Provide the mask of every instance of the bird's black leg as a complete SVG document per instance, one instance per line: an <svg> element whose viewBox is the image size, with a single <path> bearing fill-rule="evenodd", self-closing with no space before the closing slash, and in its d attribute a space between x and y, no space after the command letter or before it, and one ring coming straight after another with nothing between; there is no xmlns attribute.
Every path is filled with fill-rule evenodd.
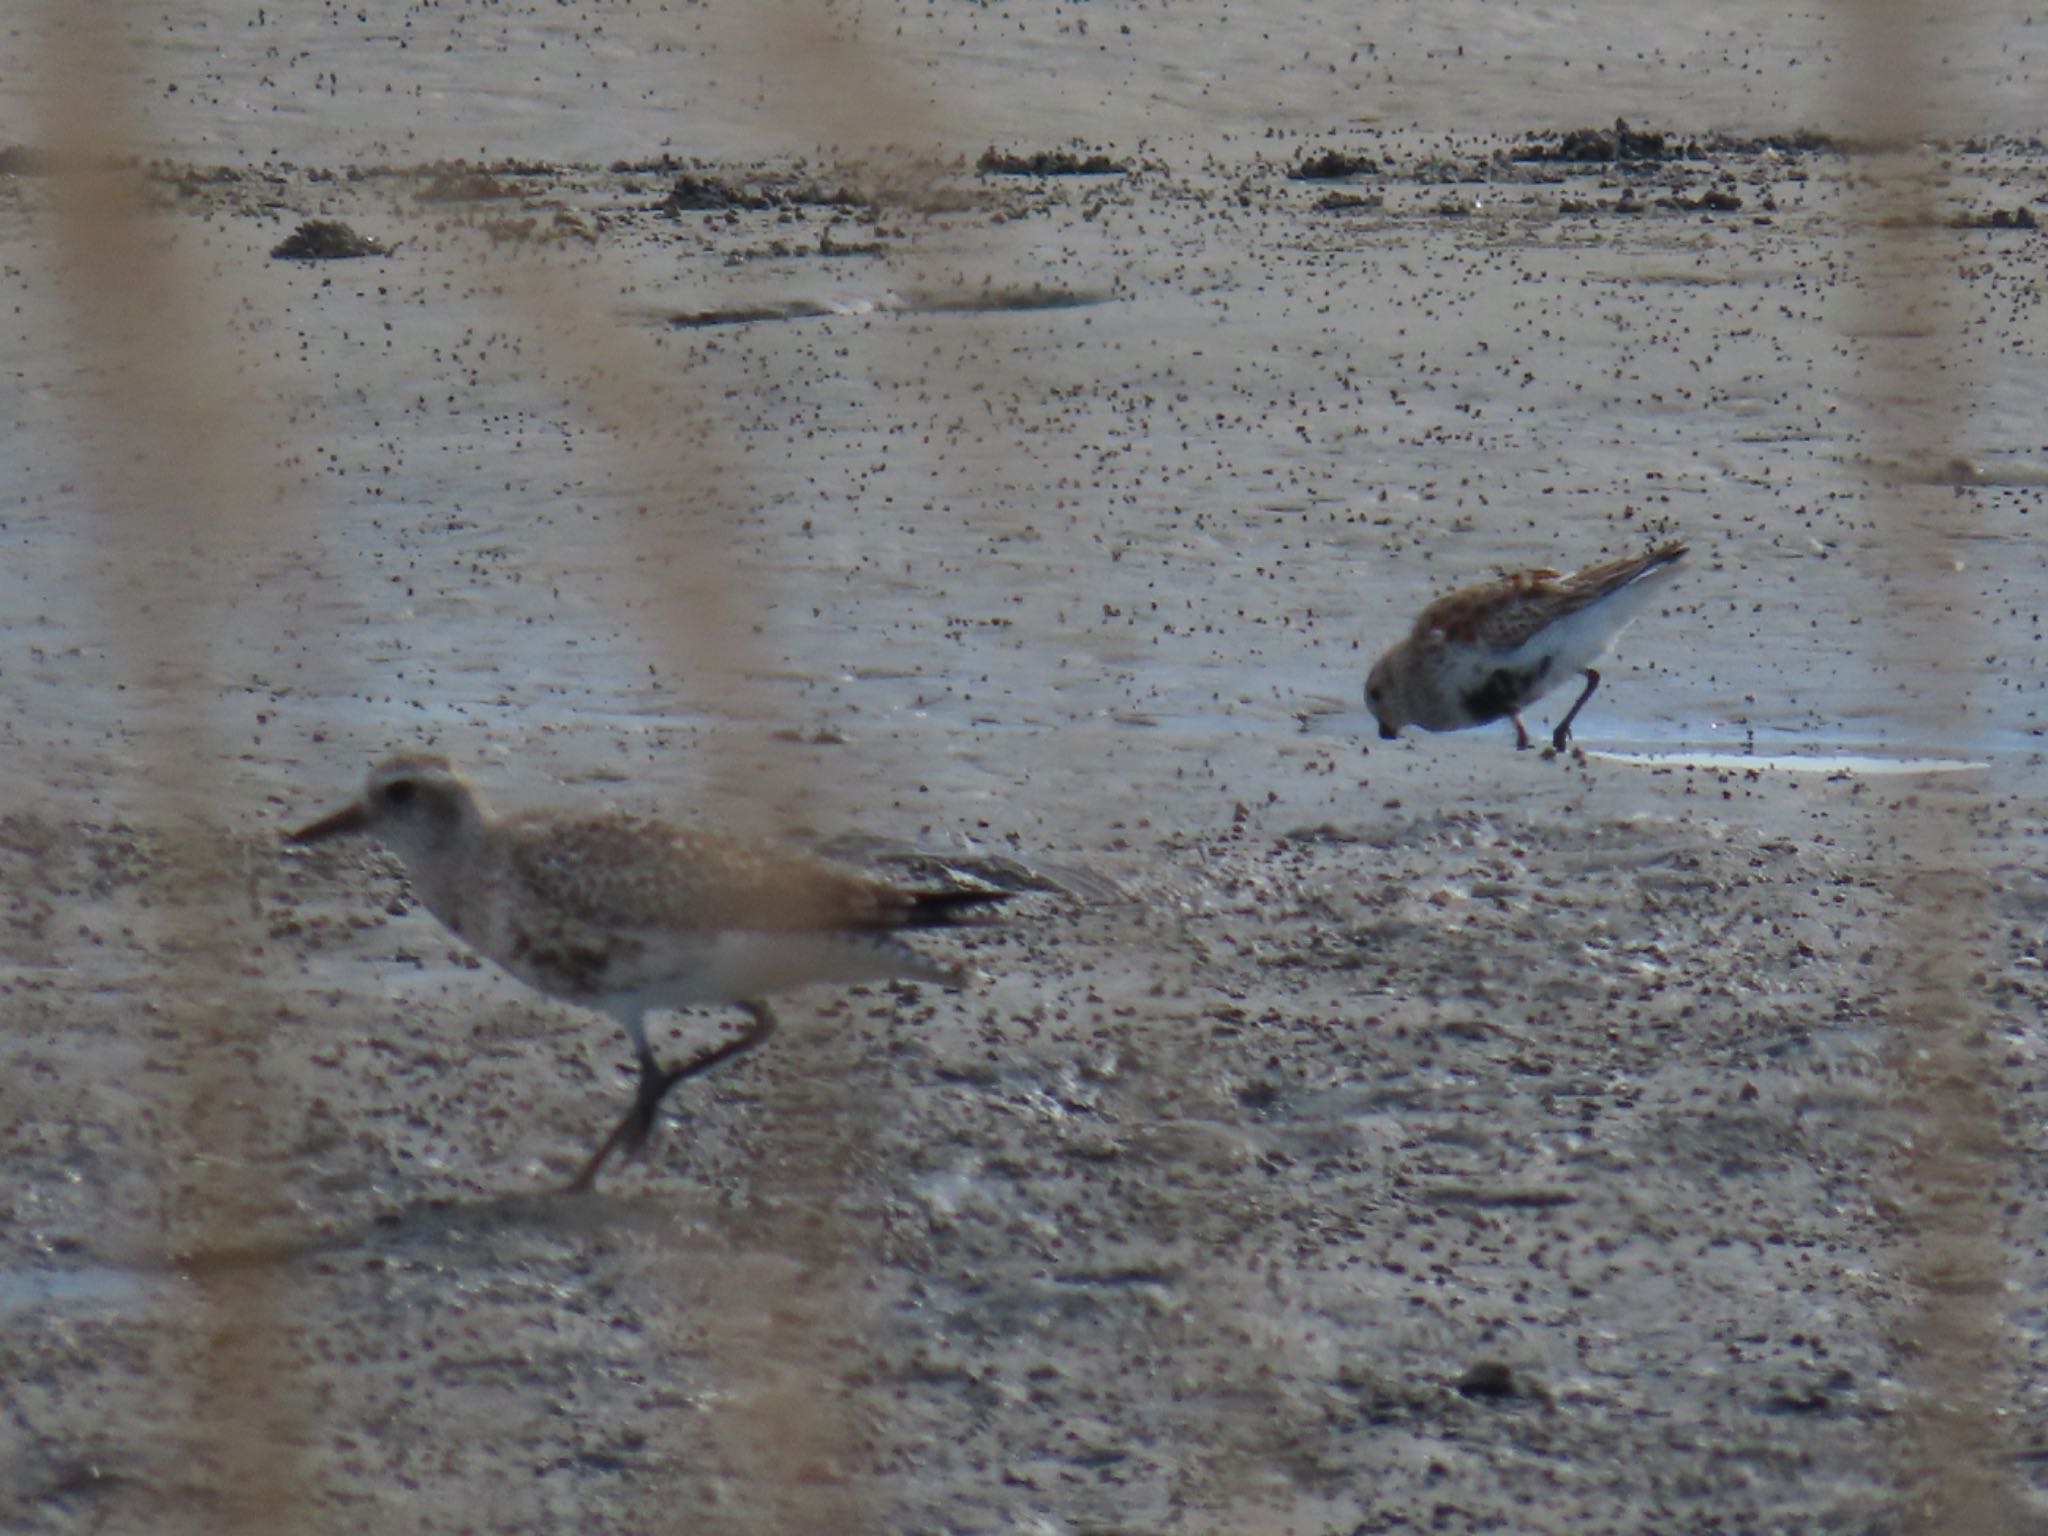
<svg viewBox="0 0 2048 1536"><path fill-rule="evenodd" d="M638 1155L653 1131L659 1106L668 1086L666 1078L650 1053L639 1058L639 1070L634 1101L621 1123L623 1134L619 1140L619 1149L624 1157L630 1159Z"/></svg>
<svg viewBox="0 0 2048 1536"><path fill-rule="evenodd" d="M648 1112L649 1130L652 1125L653 1111L676 1084L756 1046L766 1039L776 1027L776 1018L764 1002L748 1001L738 1005L748 1013L750 1022L738 1036L706 1050L679 1067L659 1075Z"/></svg>
<svg viewBox="0 0 2048 1536"><path fill-rule="evenodd" d="M1509 717L1514 725L1517 735L1516 750L1529 750L1533 744L1518 713L1514 713Z"/></svg>
<svg viewBox="0 0 2048 1536"><path fill-rule="evenodd" d="M638 1154L651 1135L661 1103L673 1086L761 1043L775 1029L776 1019L765 1003L749 1001L741 1004L751 1018L742 1034L700 1053L678 1068L662 1071L649 1049L639 1053L639 1075L633 1104L567 1187L570 1192L588 1191L605 1161L616 1149L629 1159Z"/></svg>
<svg viewBox="0 0 2048 1536"><path fill-rule="evenodd" d="M649 1136L660 1100L662 1074L649 1050L639 1054L639 1074L634 1102L590 1157L567 1187L569 1192L584 1192L591 1187L599 1170L613 1151L623 1146L626 1156L631 1156Z"/></svg>
<svg viewBox="0 0 2048 1536"><path fill-rule="evenodd" d="M1584 689L1553 733L1553 747L1559 754L1565 750L1572 724L1580 710L1600 683L1600 674L1592 668L1585 668L1587 683Z"/></svg>

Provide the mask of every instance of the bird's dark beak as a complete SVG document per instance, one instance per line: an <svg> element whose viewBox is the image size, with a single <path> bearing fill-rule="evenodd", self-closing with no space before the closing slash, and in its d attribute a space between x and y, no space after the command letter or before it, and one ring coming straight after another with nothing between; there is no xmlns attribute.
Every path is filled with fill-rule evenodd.
<svg viewBox="0 0 2048 1536"><path fill-rule="evenodd" d="M288 835L287 842L300 845L314 843L335 837L365 831L371 822L368 813L360 802L356 802Z"/></svg>
<svg viewBox="0 0 2048 1536"><path fill-rule="evenodd" d="M1382 722L1379 726L1379 736L1384 741L1393 741L1398 739L1398 728L1389 726Z"/></svg>

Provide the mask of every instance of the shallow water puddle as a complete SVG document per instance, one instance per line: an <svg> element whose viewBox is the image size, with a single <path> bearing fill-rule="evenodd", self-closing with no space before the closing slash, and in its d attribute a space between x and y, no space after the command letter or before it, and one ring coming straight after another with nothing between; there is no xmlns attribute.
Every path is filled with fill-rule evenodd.
<svg viewBox="0 0 2048 1536"><path fill-rule="evenodd" d="M128 1305L145 1300L154 1286L138 1272L105 1266L91 1266L77 1269L0 1271L0 1316L53 1305L73 1303L108 1306Z"/></svg>
<svg viewBox="0 0 2048 1536"><path fill-rule="evenodd" d="M1891 758L1859 753L1830 753L1806 755L1792 753L1752 754L1729 752L1613 752L1590 750L1585 754L1589 759L1658 768L1685 768L1739 772L1777 770L1835 775L1896 776L1985 771L1992 767L1988 760L1937 758Z"/></svg>

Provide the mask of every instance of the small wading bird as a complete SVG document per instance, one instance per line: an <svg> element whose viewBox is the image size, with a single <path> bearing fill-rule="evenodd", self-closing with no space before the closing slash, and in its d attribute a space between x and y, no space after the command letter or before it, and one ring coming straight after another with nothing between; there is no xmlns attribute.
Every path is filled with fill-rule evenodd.
<svg viewBox="0 0 2048 1536"><path fill-rule="evenodd" d="M1567 576L1545 569L1523 571L1461 589L1430 603L1408 634L1382 655L1369 674L1364 695L1383 739L1393 740L1406 724L1436 732L1466 729L1508 717L1515 726L1518 749L1532 745L1519 713L1577 672L1584 674L1586 685L1551 735L1555 751L1564 751L1574 720L1599 683L1601 675L1590 665L1664 585L1688 548L1673 541L1643 554L1593 566Z"/></svg>
<svg viewBox="0 0 2048 1536"><path fill-rule="evenodd" d="M420 902L453 933L513 976L553 998L609 1014L624 1027L636 1051L639 1077L632 1105L569 1186L586 1190L615 1149L630 1158L646 1144L662 1100L675 1085L763 1042L776 1025L763 995L812 983L911 979L961 987L970 973L927 957L894 937L899 930L955 925L974 909L1009 898L994 889L911 890L795 853L764 848L650 819L614 813L534 811L499 817L445 757L403 753L375 767L359 800L289 836L296 845L365 832L401 856ZM659 1067L644 1028L649 1011L735 1005L749 1016L743 1032L669 1069Z"/></svg>

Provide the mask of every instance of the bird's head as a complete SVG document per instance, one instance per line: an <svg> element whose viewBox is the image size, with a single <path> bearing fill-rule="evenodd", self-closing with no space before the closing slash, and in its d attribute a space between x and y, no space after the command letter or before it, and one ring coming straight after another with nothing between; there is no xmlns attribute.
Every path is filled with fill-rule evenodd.
<svg viewBox="0 0 2048 1536"><path fill-rule="evenodd" d="M1409 721L1403 710L1394 651L1390 651L1376 662L1366 680L1364 695L1367 706L1378 722L1381 740L1396 740L1401 727Z"/></svg>
<svg viewBox="0 0 2048 1536"><path fill-rule="evenodd" d="M450 846L481 830L488 820L488 809L473 787L446 758L435 754L407 753L391 757L372 769L360 799L289 835L289 841L304 845L354 833L367 833L407 859Z"/></svg>

